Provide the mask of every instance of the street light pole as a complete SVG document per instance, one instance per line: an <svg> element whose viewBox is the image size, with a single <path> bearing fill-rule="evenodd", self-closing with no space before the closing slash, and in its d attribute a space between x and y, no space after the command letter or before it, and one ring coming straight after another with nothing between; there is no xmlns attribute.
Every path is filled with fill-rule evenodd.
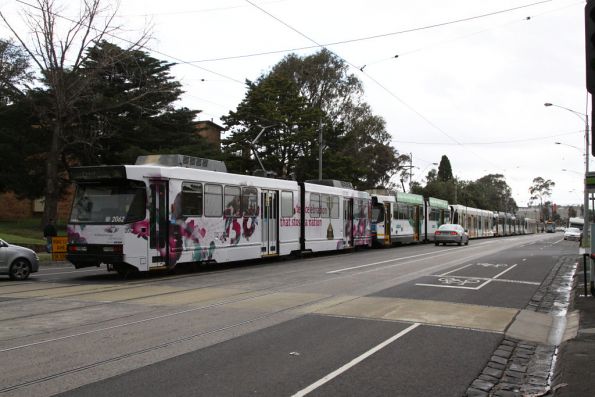
<svg viewBox="0 0 595 397"><path fill-rule="evenodd" d="M552 106L557 107L568 111L574 114L582 120L585 124L585 170L584 191L583 214L584 222L583 226L582 235L583 244L586 244L588 238L589 220L589 196L586 184L586 179L589 172L589 118L588 114L584 114L562 106L557 105L550 103L546 103L543 105L547 107Z"/></svg>

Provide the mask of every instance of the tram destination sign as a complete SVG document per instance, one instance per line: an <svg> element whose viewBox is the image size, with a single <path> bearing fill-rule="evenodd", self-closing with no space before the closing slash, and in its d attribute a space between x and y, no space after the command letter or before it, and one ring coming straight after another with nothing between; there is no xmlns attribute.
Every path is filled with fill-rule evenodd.
<svg viewBox="0 0 595 397"><path fill-rule="evenodd" d="M69 172L71 180L78 181L92 181L112 179L126 179L126 171L124 166L91 166L89 167L72 167Z"/></svg>

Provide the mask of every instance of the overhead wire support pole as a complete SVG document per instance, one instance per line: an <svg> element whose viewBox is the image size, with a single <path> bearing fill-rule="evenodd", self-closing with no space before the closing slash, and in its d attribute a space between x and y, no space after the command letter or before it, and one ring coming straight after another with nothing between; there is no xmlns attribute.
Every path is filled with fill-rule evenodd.
<svg viewBox="0 0 595 397"><path fill-rule="evenodd" d="M259 164L265 175L266 175L266 170L257 152L255 145L258 140L264 132L267 129L271 127L275 126L275 124L263 127L262 128L260 132L250 144L252 150Z"/></svg>
<svg viewBox="0 0 595 397"><path fill-rule="evenodd" d="M560 108L573 113L585 123L585 164L584 187L583 217L584 221L582 235L583 247L586 244L589 236L590 221L589 212L589 195L586 183L589 172L589 132L590 134L589 118L588 114L584 114L569 108L550 103L545 103L544 106L548 107L550 106Z"/></svg>
<svg viewBox="0 0 595 397"><path fill-rule="evenodd" d="M322 165L323 145L323 140L322 119L321 117L319 124L319 168L318 179L322 181Z"/></svg>

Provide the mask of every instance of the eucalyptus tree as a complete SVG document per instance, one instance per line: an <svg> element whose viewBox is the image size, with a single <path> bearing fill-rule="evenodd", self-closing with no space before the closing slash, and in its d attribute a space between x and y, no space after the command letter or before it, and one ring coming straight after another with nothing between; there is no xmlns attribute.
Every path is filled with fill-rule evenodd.
<svg viewBox="0 0 595 397"><path fill-rule="evenodd" d="M250 154L250 149L257 150L265 167L283 177L295 176L300 179L317 178L321 151L323 155L323 177L348 180L361 189L388 184L391 176L397 172L400 160L397 152L390 144L390 138L383 119L373 114L370 108L363 100L363 87L357 77L349 73L346 63L325 49L315 54L303 57L291 53L255 81L247 81L247 93L236 109L223 118L231 136L225 141L230 168L237 172L249 172L256 165ZM261 131L260 138L253 149L251 144Z"/></svg>
<svg viewBox="0 0 595 397"><path fill-rule="evenodd" d="M555 183L549 179L545 179L541 177L537 177L533 179L532 184L529 189L530 197L531 200L539 200L540 206L541 220L544 220L544 216L543 209L544 199L551 197L552 189L555 185Z"/></svg>

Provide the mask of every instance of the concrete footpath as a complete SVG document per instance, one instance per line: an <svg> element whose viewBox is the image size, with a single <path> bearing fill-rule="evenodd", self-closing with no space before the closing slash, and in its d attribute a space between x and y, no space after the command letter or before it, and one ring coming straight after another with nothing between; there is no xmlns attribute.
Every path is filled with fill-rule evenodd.
<svg viewBox="0 0 595 397"><path fill-rule="evenodd" d="M578 332L576 337L563 343L559 348L558 361L552 382L552 389L549 395L559 397L595 397L595 298L589 293L585 297L583 263L580 259L576 272L570 310L578 311L580 318Z"/></svg>

